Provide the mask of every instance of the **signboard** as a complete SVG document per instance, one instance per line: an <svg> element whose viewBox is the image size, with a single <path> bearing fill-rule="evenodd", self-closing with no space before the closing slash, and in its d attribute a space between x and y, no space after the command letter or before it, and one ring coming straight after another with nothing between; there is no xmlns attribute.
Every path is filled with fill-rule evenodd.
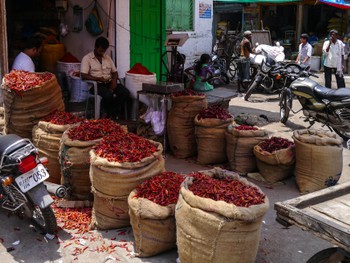
<svg viewBox="0 0 350 263"><path fill-rule="evenodd" d="M333 6L338 8L345 9L350 9L350 0L320 0L320 2Z"/></svg>
<svg viewBox="0 0 350 263"><path fill-rule="evenodd" d="M199 3L199 18L203 18L210 19L212 15L212 4L207 4L200 2Z"/></svg>

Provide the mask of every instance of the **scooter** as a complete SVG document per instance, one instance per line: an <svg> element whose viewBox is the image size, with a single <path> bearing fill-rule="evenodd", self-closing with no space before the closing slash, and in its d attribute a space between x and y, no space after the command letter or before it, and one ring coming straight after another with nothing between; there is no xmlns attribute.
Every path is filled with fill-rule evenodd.
<svg viewBox="0 0 350 263"><path fill-rule="evenodd" d="M346 140L350 139L350 89L346 88L340 88L335 90L324 87L308 77L307 75L316 76L310 72L304 77L300 77L301 74L287 73L286 84L281 92L279 106L280 104L280 120L282 123L286 123L289 117L290 110L295 113L302 111L307 120L310 124L309 128L317 122L321 123L327 126L330 130L335 132ZM294 111L292 108L293 98L297 98L301 105L301 109Z"/></svg>
<svg viewBox="0 0 350 263"><path fill-rule="evenodd" d="M33 219L38 226L47 233L53 234L57 227L56 219L53 211L51 205L54 201L43 182L49 178L49 174L44 165L48 163L46 157L39 158L38 152L36 148L29 139L24 139L14 134L0 136L0 203L2 208L18 214L25 217ZM64 196L64 193L60 192L60 197ZM64 188L60 187L61 191Z"/></svg>

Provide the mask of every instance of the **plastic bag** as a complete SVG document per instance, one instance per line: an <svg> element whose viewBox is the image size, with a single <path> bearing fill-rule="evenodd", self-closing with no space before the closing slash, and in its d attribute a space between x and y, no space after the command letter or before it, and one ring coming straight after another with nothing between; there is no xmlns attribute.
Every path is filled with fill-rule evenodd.
<svg viewBox="0 0 350 263"><path fill-rule="evenodd" d="M95 1L95 4L85 23L86 28L88 32L95 36L97 36L103 33L103 25L98 12L97 5L97 1Z"/></svg>
<svg viewBox="0 0 350 263"><path fill-rule="evenodd" d="M159 100L159 97L155 96L149 96L150 98L150 104L144 116L144 119L146 123L151 123L153 130L156 135L162 135L164 131L165 125L166 116L165 115L166 112L164 99Z"/></svg>

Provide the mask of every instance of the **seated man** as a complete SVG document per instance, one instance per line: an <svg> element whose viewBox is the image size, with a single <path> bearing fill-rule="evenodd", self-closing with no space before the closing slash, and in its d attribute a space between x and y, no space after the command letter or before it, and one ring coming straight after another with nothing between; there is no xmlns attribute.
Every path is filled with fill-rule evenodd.
<svg viewBox="0 0 350 263"><path fill-rule="evenodd" d="M30 72L35 72L35 65L33 61L33 59L37 58L40 54L42 49L42 39L37 37L31 37L27 39L25 49L17 55L13 63L12 68L13 69L18 70L22 70Z"/></svg>
<svg viewBox="0 0 350 263"><path fill-rule="evenodd" d="M106 113L106 118L116 119L121 112L123 104L128 100L129 96L129 91L122 84L117 84L118 74L116 67L113 62L110 56L104 54L109 46L109 41L103 37L96 38L94 51L91 52L84 56L81 63L81 78L84 80L92 80L98 82L98 93L102 98L102 104L104 109Z"/></svg>

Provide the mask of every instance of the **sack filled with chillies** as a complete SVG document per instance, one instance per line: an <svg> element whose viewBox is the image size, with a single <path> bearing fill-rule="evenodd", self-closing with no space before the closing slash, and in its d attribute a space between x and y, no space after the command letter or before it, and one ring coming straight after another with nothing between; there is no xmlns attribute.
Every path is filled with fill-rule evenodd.
<svg viewBox="0 0 350 263"><path fill-rule="evenodd" d="M136 189L131 192L128 198L130 220L134 235L137 254L136 255L140 257L146 257L153 256L176 247L176 234L175 211L175 204L177 203L180 187L185 177L183 175L172 172L164 172L139 184Z"/></svg>
<svg viewBox="0 0 350 263"><path fill-rule="evenodd" d="M171 95L172 106L168 114L167 125L167 133L169 144L171 151L176 158L186 158L191 157L196 155L197 151L197 147L195 138L194 123L194 118L202 109L207 107L207 102L204 94L189 90L178 92Z"/></svg>
<svg viewBox="0 0 350 263"><path fill-rule="evenodd" d="M198 151L197 161L201 164L210 164L223 163L227 161L226 149L225 132L228 126L233 123L233 117L228 111L228 110L220 106L211 106L204 109L196 116L194 120L195 126L195 136L197 144L197 153Z"/></svg>
<svg viewBox="0 0 350 263"><path fill-rule="evenodd" d="M254 147L254 154L257 159L257 163L258 171L267 182L271 183L275 183L279 181L283 180L293 175L295 164L295 147L294 142L284 138L280 137L272 137L262 141Z"/></svg>
<svg viewBox="0 0 350 263"><path fill-rule="evenodd" d="M260 231L263 218L267 211L269 206L269 202L267 196L262 192L260 188L235 173L218 168L215 169L193 173L188 175L181 187L178 202L176 206L175 213L177 232L177 244L179 256L181 262L194 262L210 262L244 262L251 263L255 262L257 252L260 238Z"/></svg>
<svg viewBox="0 0 350 263"><path fill-rule="evenodd" d="M268 139L268 135L265 130L255 126L243 125L236 125L229 125L225 133L226 145L226 152L227 156L230 166L231 170L235 171L239 173L249 173L257 171L256 159L253 152L254 146L258 144L262 140Z"/></svg>
<svg viewBox="0 0 350 263"><path fill-rule="evenodd" d="M69 186L71 190L69 199L82 200L92 199L91 190L91 184L89 176L90 164L90 157L89 153L92 147L102 140L106 136L110 134L126 134L127 128L116 123L108 119L98 119L96 120L86 120L78 124L73 126L65 131L62 136L59 153L59 159L61 167L62 177L62 182L64 185Z"/></svg>
<svg viewBox="0 0 350 263"><path fill-rule="evenodd" d="M78 117L73 114L68 112L55 110L38 122L38 127L41 129L48 132L53 133L62 133L73 125L77 124L85 120L84 118Z"/></svg>

